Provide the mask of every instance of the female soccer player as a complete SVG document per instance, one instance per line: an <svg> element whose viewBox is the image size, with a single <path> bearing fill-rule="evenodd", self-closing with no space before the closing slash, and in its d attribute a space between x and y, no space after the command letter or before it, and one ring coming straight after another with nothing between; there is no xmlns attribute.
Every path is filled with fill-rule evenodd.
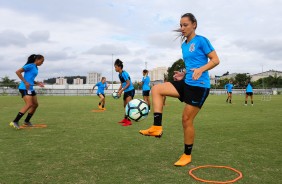
<svg viewBox="0 0 282 184"><path fill-rule="evenodd" d="M129 101L133 99L135 94L135 90L130 78L129 74L125 71L123 69L123 63L121 60L117 59L114 64L115 70L115 71L119 73L119 75L118 75L121 82L121 84L118 90L118 94L120 97L123 91L124 93L123 99L124 103L124 107L126 106ZM118 123L122 123L122 126L128 126L132 124L128 117L125 115L123 120L122 120Z"/></svg>
<svg viewBox="0 0 282 184"><path fill-rule="evenodd" d="M142 86L142 93L144 101L148 104L149 109L150 111L150 96L149 98L150 94L150 77L148 75L149 71L148 73L148 70L144 69L143 72L143 76L141 84Z"/></svg>
<svg viewBox="0 0 282 184"><path fill-rule="evenodd" d="M227 90L227 97L226 102L228 102L228 99L230 104L233 102L231 102L232 98L232 93L233 85L231 79L228 84L225 85L225 89Z"/></svg>
<svg viewBox="0 0 282 184"><path fill-rule="evenodd" d="M176 166L184 166L191 162L191 153L194 141L195 133L193 122L205 101L209 93L210 87L210 81L208 71L219 64L219 59L213 47L210 43L208 39L195 33L197 26L197 21L193 14L187 13L180 18L180 29L176 31L182 32L181 36L184 41L182 44L182 53L185 64L186 72L174 71L174 82L168 82L156 85L152 89L152 94L154 114L154 124L148 129L139 131L142 135L158 137L162 137L162 123L163 101L163 96L168 96L178 98L181 102L185 101L185 106L182 115L182 123L184 135L184 152L178 161L173 164Z"/></svg>
<svg viewBox="0 0 282 184"><path fill-rule="evenodd" d="M251 104L253 107L253 89L252 85L249 80L247 82L246 89L245 104L245 106L247 106L248 96L250 96L251 100Z"/></svg>
<svg viewBox="0 0 282 184"><path fill-rule="evenodd" d="M106 110L105 105L105 97L104 90L109 88L107 87L109 86L106 82L106 78L104 77L102 77L101 81L94 85L92 89L92 93L94 89L97 85L98 87L98 89L96 93L97 95L100 99L98 106L98 108L102 110Z"/></svg>
<svg viewBox="0 0 282 184"><path fill-rule="evenodd" d="M41 55L36 55L34 54L30 56L29 55L27 63L21 68L16 71L17 76L20 78L21 82L19 86L19 92L20 92L25 103L25 106L21 108L15 119L10 124L10 126L14 127L16 129L20 129L19 122L23 115L28 111L28 115L24 121L24 126L33 126L30 120L33 115L38 107L38 103L35 90L34 90L33 86L36 85L41 86L39 87L44 87L44 84L42 82L38 82L34 81L35 78L38 74L38 66L42 65L44 61L44 57ZM24 71L24 77L22 74Z"/></svg>

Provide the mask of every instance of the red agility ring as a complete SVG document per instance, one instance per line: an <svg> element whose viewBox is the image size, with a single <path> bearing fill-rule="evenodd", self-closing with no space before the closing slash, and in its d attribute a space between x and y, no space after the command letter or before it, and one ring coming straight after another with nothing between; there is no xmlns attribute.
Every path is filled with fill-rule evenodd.
<svg viewBox="0 0 282 184"><path fill-rule="evenodd" d="M235 169L228 166L221 166L209 165L205 165L203 166L199 166L194 168L189 171L189 175L195 179L195 180L208 183L225 184L229 183L233 183L237 181L243 177L242 173L239 171ZM231 170L237 173L238 175L238 177L232 180L226 181L214 181L202 179L195 176L192 172L195 170L199 169L201 168L223 168Z"/></svg>

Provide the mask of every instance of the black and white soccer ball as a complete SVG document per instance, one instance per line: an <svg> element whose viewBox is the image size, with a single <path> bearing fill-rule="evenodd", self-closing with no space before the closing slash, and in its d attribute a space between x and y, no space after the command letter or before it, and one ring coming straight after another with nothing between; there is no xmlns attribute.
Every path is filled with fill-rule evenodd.
<svg viewBox="0 0 282 184"><path fill-rule="evenodd" d="M147 117L149 113L149 108L147 104L144 100L140 99L134 99L130 101L129 101L126 106L125 109L125 114L132 120L137 121L141 121Z"/></svg>
<svg viewBox="0 0 282 184"><path fill-rule="evenodd" d="M115 99L119 99L121 97L118 95L118 91L114 90L112 94L112 97Z"/></svg>

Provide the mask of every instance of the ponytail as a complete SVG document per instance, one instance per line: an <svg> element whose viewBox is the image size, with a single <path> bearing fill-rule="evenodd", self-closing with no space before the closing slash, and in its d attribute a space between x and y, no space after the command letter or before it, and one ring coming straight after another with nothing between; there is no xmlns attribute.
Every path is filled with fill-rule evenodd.
<svg viewBox="0 0 282 184"><path fill-rule="evenodd" d="M33 63L38 59L42 59L43 57L44 56L40 55L33 54L29 56L27 61L25 65Z"/></svg>

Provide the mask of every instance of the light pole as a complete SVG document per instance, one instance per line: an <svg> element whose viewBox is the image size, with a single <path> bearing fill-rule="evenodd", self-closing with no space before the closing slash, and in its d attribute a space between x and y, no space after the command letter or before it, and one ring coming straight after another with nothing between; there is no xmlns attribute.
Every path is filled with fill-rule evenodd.
<svg viewBox="0 0 282 184"><path fill-rule="evenodd" d="M113 90L113 53L112 55L112 92Z"/></svg>

